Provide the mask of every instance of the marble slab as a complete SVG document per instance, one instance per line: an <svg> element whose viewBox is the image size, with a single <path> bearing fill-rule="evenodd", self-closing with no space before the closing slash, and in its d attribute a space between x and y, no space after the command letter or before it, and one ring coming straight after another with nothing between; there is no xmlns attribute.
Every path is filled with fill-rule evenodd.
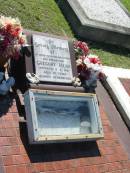
<svg viewBox="0 0 130 173"><path fill-rule="evenodd" d="M128 15L125 12L119 5L115 0L108 0L110 1L104 0L77 0L80 5L82 8L84 12L88 18L97 21L104 22L109 24L113 24L124 27L130 28L130 19Z"/></svg>
<svg viewBox="0 0 130 173"><path fill-rule="evenodd" d="M59 1L59 5L68 19L77 35L82 38L87 39L103 42L119 45L128 48L130 48L130 15L128 11L119 0L70 0L66 0L64 1Z"/></svg>
<svg viewBox="0 0 130 173"><path fill-rule="evenodd" d="M105 83L105 87L106 87L113 98L119 110L125 121L129 128L130 126L130 97L129 95L122 84L120 80L120 78L125 79L130 79L130 69L117 68L105 66L104 65L103 70L107 78L106 79L104 85Z"/></svg>
<svg viewBox="0 0 130 173"><path fill-rule="evenodd" d="M58 39L60 38L55 38L47 36L37 35L34 34L33 37L33 42L34 56L35 72L38 77L39 77L40 81L50 82L67 83L71 83L73 78L72 71L71 59L70 54L68 40Z"/></svg>

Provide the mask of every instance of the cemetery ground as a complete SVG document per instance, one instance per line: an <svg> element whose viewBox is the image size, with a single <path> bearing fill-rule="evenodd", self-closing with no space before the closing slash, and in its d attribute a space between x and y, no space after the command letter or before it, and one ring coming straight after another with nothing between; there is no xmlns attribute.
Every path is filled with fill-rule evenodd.
<svg viewBox="0 0 130 173"><path fill-rule="evenodd" d="M38 1L30 0L29 1L23 0L16 0L18 1L12 0L0 0L0 14L7 16L18 17L21 21L24 28L37 31L59 35L66 36L72 38L76 37L70 27L58 6L58 0L36 0ZM126 50L126 49L115 46L108 45L103 43L104 44L94 42L92 41L86 40L87 44L88 43L92 53L96 54L101 58L102 62L104 65L117 67L128 68L130 67L130 51ZM123 2L127 9L130 11L130 1L128 0L124 0L120 1Z"/></svg>
<svg viewBox="0 0 130 173"><path fill-rule="evenodd" d="M98 100L97 104L99 109L102 127L100 128L104 133L100 140L88 141L88 136L85 135L85 141L73 142L68 143L69 139L67 135L64 141L66 142L45 144L41 143L32 145L28 139L33 137L28 134L29 131L33 132L31 122L33 121L28 120L29 115L25 107L31 109L27 106L30 105L33 114L30 118L35 116L35 112L40 115L41 110L40 109L44 105L46 111L53 109L52 115L57 114L57 109L59 113L59 114L64 116L65 110L56 108L56 104L55 99L51 103L49 99L49 102L50 109L47 105L48 101L45 96L46 101L46 107L40 96L39 99L34 99L31 95L30 99L32 105L27 101L25 102L23 95L16 85L16 92L12 92L3 97L0 98L0 173L130 173L130 134L128 129L119 112L114 104L109 94L101 82L98 82L96 93ZM35 52L36 54L34 43L41 42L34 39L36 31L42 32L39 37L42 37L43 32L57 35L66 36L72 39L77 38L58 6L59 0L27 0L29 1L21 0L0 0L0 14L6 16L17 17L21 20L22 26L26 29L32 30L33 32L24 31L28 34L28 38L32 36L34 49L28 48L32 51L27 51L27 57L25 52L25 56L19 61L12 63L12 75L18 79L16 79L19 84L21 89L24 89L24 81L26 84L25 73L29 70L33 69L33 65L32 60L37 60L32 58L33 54L36 59ZM129 51L125 49L117 47L86 40L92 52L100 56L102 60L103 65L115 66L127 68L130 68L130 49ZM45 87L43 92L48 94L47 98L51 98L52 91L46 91L53 89L55 94L57 93L61 94L60 97L54 97L60 102L62 99L62 103L73 113L71 107L74 103L70 106L68 105L71 100L67 101L66 106L63 101L65 96L63 93L65 86L52 85L48 86L41 83L41 86ZM88 116L88 113L84 114L84 111L93 113L92 109L88 110L92 105L88 106L87 111L76 102L75 109L79 109L83 114ZM130 81L129 79L120 79L126 91L130 95L129 91ZM110 76L114 77L114 73L120 78L120 74L114 68L114 72L110 68ZM80 92L84 88L76 88L72 87L76 92ZM35 128L35 134L40 134L37 128ZM35 106L38 102L39 104L39 111ZM70 90L71 86L66 85L66 89ZM50 48L50 41L45 44ZM35 85L37 91L40 90L39 86ZM40 138L46 143L47 138ZM64 51L61 55L62 60L65 54ZM129 4L127 0L123 2L127 4L127 8ZM65 122L62 118L62 122L67 127ZM56 126L61 124L53 122ZM44 38L41 45L47 39ZM28 44L30 45L30 40L32 39L28 39ZM29 64L26 60L30 60L31 63ZM41 139L36 137L33 141L39 139ZM46 49L41 49L45 53ZM80 121L75 116L75 120ZM80 125L76 122L76 127ZM71 95L69 91L67 95ZM122 92L119 88L119 92L122 93ZM82 122L85 120L82 117ZM29 87L27 85L26 91ZM92 124L94 122L91 118ZM51 36L49 40L52 40ZM78 96L81 93L77 93ZM44 117L49 118L46 115Z"/></svg>

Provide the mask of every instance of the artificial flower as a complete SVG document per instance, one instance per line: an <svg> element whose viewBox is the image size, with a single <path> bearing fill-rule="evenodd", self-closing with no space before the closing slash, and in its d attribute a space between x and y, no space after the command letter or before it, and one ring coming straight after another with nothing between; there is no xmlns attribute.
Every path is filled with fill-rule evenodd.
<svg viewBox="0 0 130 173"><path fill-rule="evenodd" d="M77 69L79 76L79 77L83 84L84 83L86 87L92 87L96 86L95 81L96 83L97 79L103 79L104 77L103 73L102 72L102 65L100 59L97 55L91 54L89 54L89 49L88 45L84 42L79 41L75 41L74 43L74 47L76 60Z"/></svg>
<svg viewBox="0 0 130 173"><path fill-rule="evenodd" d="M72 80L72 83L74 87L81 86L81 82L79 78L78 77L74 77Z"/></svg>
<svg viewBox="0 0 130 173"><path fill-rule="evenodd" d="M74 47L75 51L81 55L85 55L86 56L87 55L89 51L89 47L88 46L85 42L79 41L75 41L74 43Z"/></svg>
<svg viewBox="0 0 130 173"><path fill-rule="evenodd" d="M18 59L20 54L21 46L25 44L26 42L26 38L22 33L23 30L20 22L18 18L14 18L2 16L0 16L0 56L1 54L0 58L4 58L6 59L11 58Z"/></svg>

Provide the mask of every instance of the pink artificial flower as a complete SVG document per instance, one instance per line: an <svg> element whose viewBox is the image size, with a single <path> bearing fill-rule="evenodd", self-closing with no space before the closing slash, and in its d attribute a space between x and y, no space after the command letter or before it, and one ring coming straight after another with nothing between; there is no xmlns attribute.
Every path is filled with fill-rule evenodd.
<svg viewBox="0 0 130 173"><path fill-rule="evenodd" d="M75 41L74 43L74 47L75 49L79 49L84 53L82 54L87 55L89 51L89 47L88 46L85 42L79 41Z"/></svg>
<svg viewBox="0 0 130 173"><path fill-rule="evenodd" d="M22 36L21 38L20 36L19 41L18 43L22 45L23 44L25 43L25 40Z"/></svg>
<svg viewBox="0 0 130 173"><path fill-rule="evenodd" d="M26 37L22 35L22 28L20 22L17 18L13 18L9 17L0 16L0 32L1 38L3 37L3 39L1 39L0 45L0 51L1 57L13 58L18 59L20 54L21 45L23 45L26 41Z"/></svg>

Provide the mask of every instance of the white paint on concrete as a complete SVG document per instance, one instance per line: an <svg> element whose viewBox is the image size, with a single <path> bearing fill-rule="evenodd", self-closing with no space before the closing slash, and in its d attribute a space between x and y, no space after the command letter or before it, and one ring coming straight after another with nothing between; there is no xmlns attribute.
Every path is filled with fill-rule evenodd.
<svg viewBox="0 0 130 173"><path fill-rule="evenodd" d="M124 87L120 81L119 78L130 79L130 69L117 68L104 66L103 68L103 72L104 72L107 78L106 81L107 86L108 86L111 91L109 92L111 93L113 98L117 100L117 104L122 107L119 107L119 110L123 109L124 110L120 112L123 112L123 116L128 126L130 127L130 97L126 91Z"/></svg>
<svg viewBox="0 0 130 173"><path fill-rule="evenodd" d="M125 27L130 28L130 19L128 15L125 12L119 5L116 1L117 0L77 0L84 11L84 12L90 19L94 20L111 24L115 24L116 25Z"/></svg>
<svg viewBox="0 0 130 173"><path fill-rule="evenodd" d="M107 76L111 76L112 78L113 75L119 78L125 78L130 79L130 69L118 68L106 66L103 66L103 70L104 72Z"/></svg>

